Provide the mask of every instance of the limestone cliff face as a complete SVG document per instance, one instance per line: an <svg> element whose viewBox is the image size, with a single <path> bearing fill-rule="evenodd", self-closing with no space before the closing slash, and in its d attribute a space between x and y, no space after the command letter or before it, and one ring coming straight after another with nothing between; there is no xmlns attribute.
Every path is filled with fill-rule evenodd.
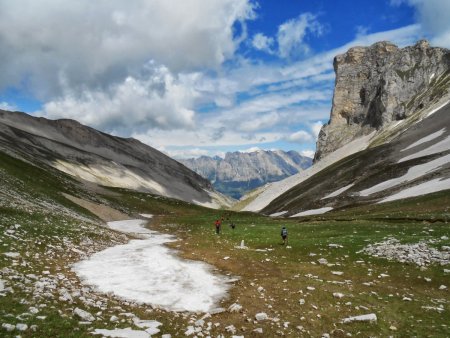
<svg viewBox="0 0 450 338"><path fill-rule="evenodd" d="M314 161L318 160L359 136L370 133L375 130L381 130L392 121L402 120L441 98L450 88L450 50L442 48L430 47L427 41L422 40L413 46L402 48L388 42L379 42L369 47L355 47L350 49L345 53L334 58L334 67L336 78L331 115L329 123L323 127L319 135Z"/></svg>

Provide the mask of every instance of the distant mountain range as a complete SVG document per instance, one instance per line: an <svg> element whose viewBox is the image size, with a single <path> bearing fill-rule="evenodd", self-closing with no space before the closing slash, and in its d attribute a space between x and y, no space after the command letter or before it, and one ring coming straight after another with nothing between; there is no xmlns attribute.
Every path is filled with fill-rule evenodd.
<svg viewBox="0 0 450 338"><path fill-rule="evenodd" d="M312 165L312 159L301 155L295 151L289 151L287 152L280 150L271 151L260 150L253 152L230 152L225 155L225 158L204 156L197 158L185 159L179 161L195 172L211 181L216 190L234 198L238 199L247 192L268 183L278 181L292 175L296 174Z"/></svg>

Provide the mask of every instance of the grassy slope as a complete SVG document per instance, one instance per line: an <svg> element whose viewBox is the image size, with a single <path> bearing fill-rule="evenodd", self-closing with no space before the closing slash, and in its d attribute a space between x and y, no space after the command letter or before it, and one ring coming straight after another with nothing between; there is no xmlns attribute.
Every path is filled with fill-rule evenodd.
<svg viewBox="0 0 450 338"><path fill-rule="evenodd" d="M214 220L224 213L177 201L121 189L109 189L115 193L99 196L85 191L66 177L53 174L1 155L1 167L4 177L15 178L2 184L11 190L20 190L38 200L51 200L96 222L96 218L58 195L60 190L88 199L104 202L132 216L142 212L158 215L151 226L164 232L173 233L181 239L173 244L184 257L209 262L225 273L240 276L239 280L222 305L226 307L235 302L243 304L243 314L218 314L206 320L222 324L211 331L213 336L224 332L224 327L233 324L246 337L259 335L250 332L257 327L263 328L265 338L284 334L291 337L316 336L335 330L334 336L342 336L346 333L361 336L394 336L445 337L450 335L448 324L450 299L447 291L439 290L441 283L450 286L448 274L444 274L442 267L432 266L423 271L417 267L370 257L356 253L369 243L377 242L389 235L410 242L450 235L449 225L449 193L443 192L424 197L370 207L362 207L301 220L272 219L249 213L226 213L237 225L234 231L225 224L221 236L215 236L213 226ZM7 279L16 292L0 298L0 321L11 323L24 322L38 325L37 332L27 331L21 336L74 336L86 336L91 327L130 327L131 323L110 323L108 318L121 312L116 307L138 314L140 318L160 320L163 324L162 333L172 333L173 337L180 337L188 325L189 318L196 315L182 316L151 309L147 306L126 305L108 296L87 292L87 297L97 297L108 305L92 326L82 326L71 316L71 309L77 306L94 313L101 310L87 306L78 300L72 305L54 299L35 299L25 276L30 273L40 274L44 269L65 274L74 286L80 284L68 265L81 257L67 250L58 250L52 255L50 245L64 248L61 238L67 238L66 244L90 253L126 240L125 236L115 234L87 221L81 221L60 212L49 213L35 206L20 206L4 201L0 211L0 268L12 267L19 272L17 280ZM375 312L380 320L373 324L339 324L342 317ZM24 321L13 318L36 304L49 304L37 315L47 315L46 320L38 320L35 315ZM290 249L280 245L279 232L282 224L288 226ZM254 314L264 312L281 320L254 323ZM19 224L20 242L6 235L5 231L15 224ZM23 256L17 263L1 254L10 251L19 251ZM425 311L422 306L435 306L444 305L445 312ZM315 264L319 258L326 258L333 266ZM235 249L242 239L250 250ZM346 296L339 300L332 296L332 292L342 292ZM343 248L330 249L328 243L341 244ZM334 276L330 271L342 271L344 276ZM366 286L361 283L373 281L373 286ZM411 302L402 301L404 296L412 298ZM314 291L307 291L306 286L316 287ZM262 253L253 249L271 249ZM382 273L390 276L385 278L377 278ZM257 290L258 286L265 288L264 293ZM424 277L431 278L432 282L425 282ZM305 299L305 304L301 305L298 299ZM300 331L295 326L302 326L304 331ZM398 331L389 330L394 325ZM448 240L439 243L449 245ZM283 322L289 322L286 329Z"/></svg>

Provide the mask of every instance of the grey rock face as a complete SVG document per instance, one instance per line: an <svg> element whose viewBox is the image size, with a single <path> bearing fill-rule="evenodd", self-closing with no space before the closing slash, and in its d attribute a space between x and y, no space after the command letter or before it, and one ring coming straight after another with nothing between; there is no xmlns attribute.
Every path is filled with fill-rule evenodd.
<svg viewBox="0 0 450 338"><path fill-rule="evenodd" d="M237 152L227 153L224 159L217 157L209 157L205 156L195 159L180 160L181 163L212 182L216 190L229 195L235 198L239 198L243 192L253 189L266 183L276 181L292 175L309 167L312 163L312 159L301 155L294 151L285 152L280 150L274 151L260 151L245 153Z"/></svg>
<svg viewBox="0 0 450 338"><path fill-rule="evenodd" d="M323 127L319 135L314 161L318 160L359 136L370 133L375 130L380 130L390 122L403 119L441 98L450 89L450 50L442 48L430 47L427 41L422 40L413 46L402 48L388 42L379 42L369 47L355 47L350 49L344 54L336 56L334 60L334 66L336 78L331 115L329 123Z"/></svg>

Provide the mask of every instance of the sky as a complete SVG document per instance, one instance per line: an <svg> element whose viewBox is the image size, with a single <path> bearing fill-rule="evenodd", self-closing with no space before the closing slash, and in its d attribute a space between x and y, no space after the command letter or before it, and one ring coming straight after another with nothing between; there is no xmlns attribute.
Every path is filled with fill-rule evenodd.
<svg viewBox="0 0 450 338"><path fill-rule="evenodd" d="M197 157L202 155L223 156L225 152L264 149L295 150L312 157L320 127L329 120L334 83L333 58L354 46L367 46L382 40L388 40L402 47L425 38L434 46L450 48L450 0L259 0L96 0L65 1L63 7L60 0L0 0L0 109L24 111L32 115L53 119L69 118L113 135L135 138L175 158Z"/></svg>

